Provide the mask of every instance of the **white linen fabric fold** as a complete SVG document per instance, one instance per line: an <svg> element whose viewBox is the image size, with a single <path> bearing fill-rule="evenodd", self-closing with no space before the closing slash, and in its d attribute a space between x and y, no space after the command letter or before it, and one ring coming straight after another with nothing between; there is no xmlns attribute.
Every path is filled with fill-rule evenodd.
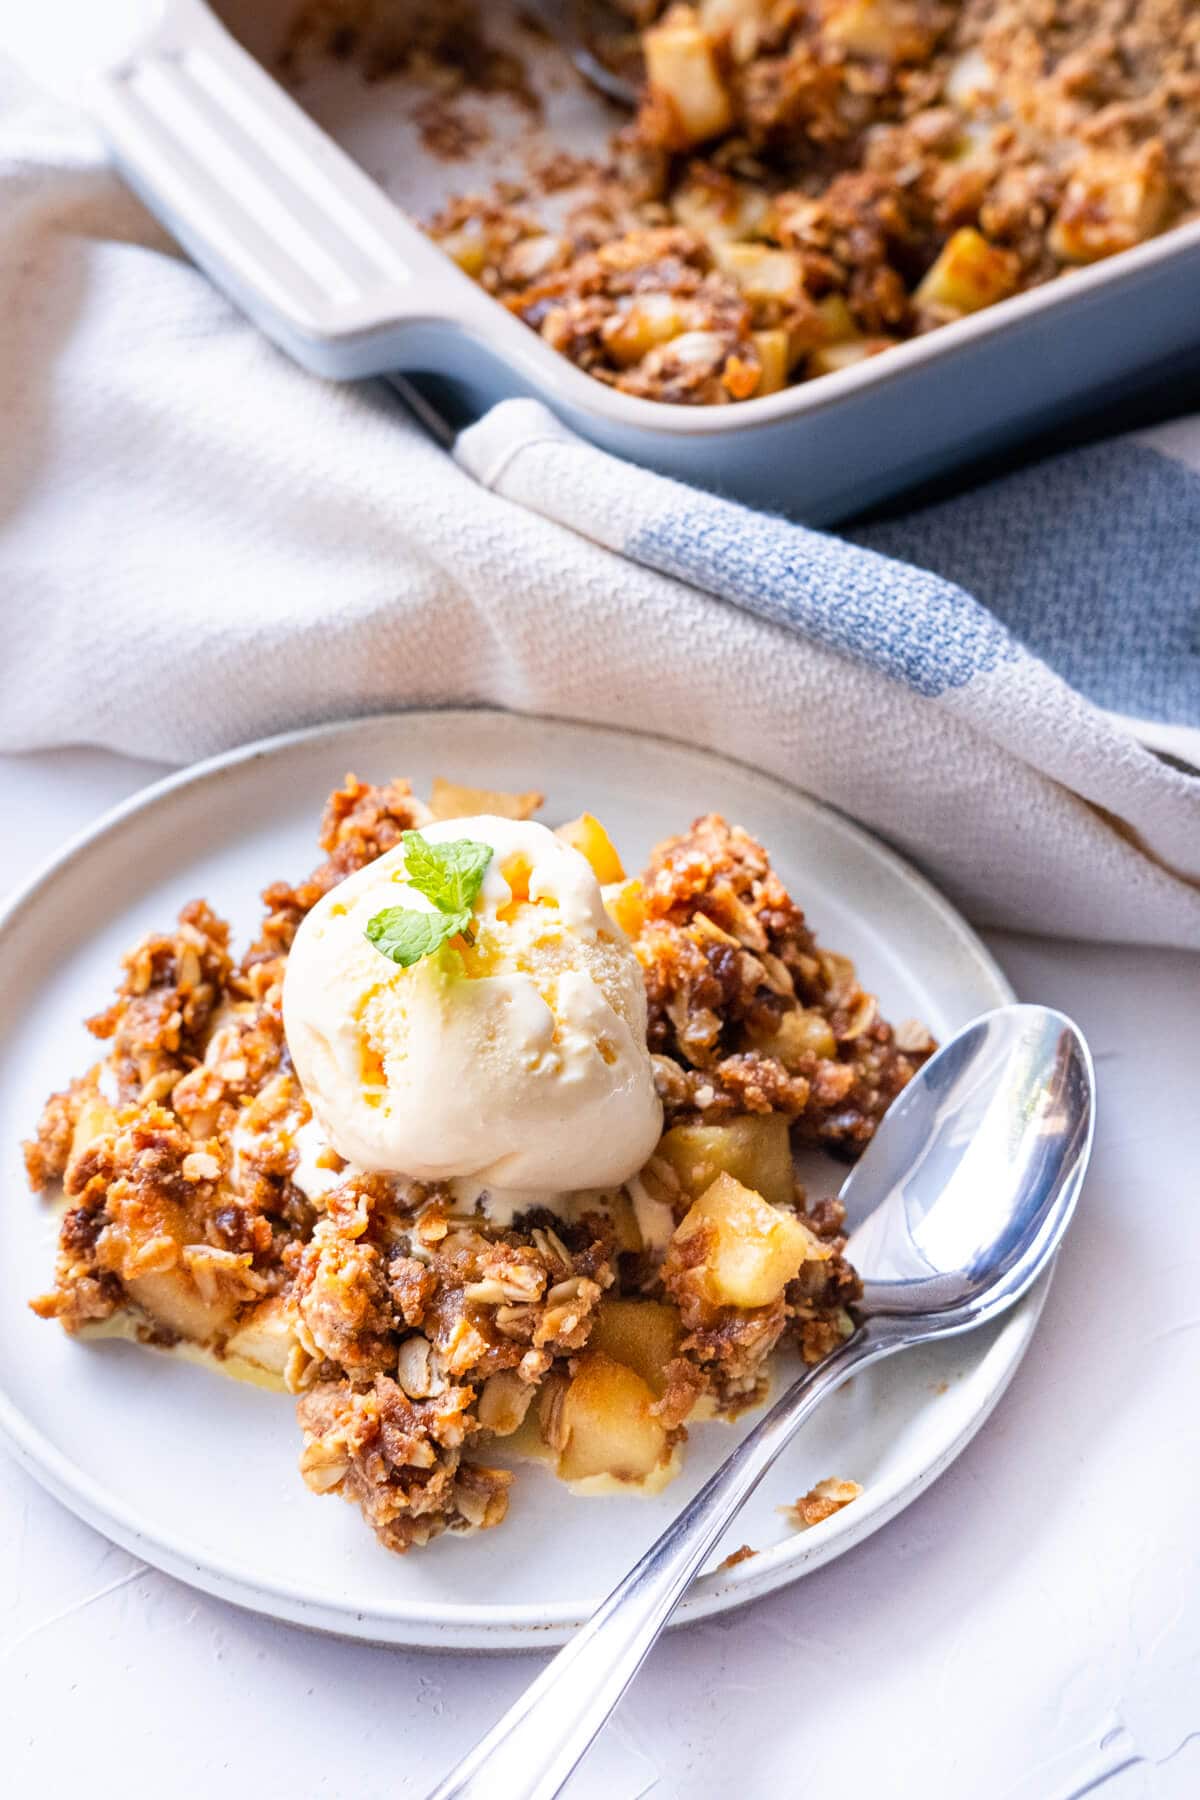
<svg viewBox="0 0 1200 1800"><path fill-rule="evenodd" d="M387 390L324 385L287 363L178 255L110 173L85 126L6 76L0 95L0 750L84 742L179 762L287 727L388 707L478 702L639 728L710 747L783 776L856 816L914 858L978 921L1039 931L1200 947L1200 779L1150 753L1113 711L1134 712L1200 762L1197 538L1162 522L1200 517L1193 427L1100 448L1103 470L1062 459L1023 490L1020 477L844 541L754 514L628 467L580 442L533 402L507 402L462 436L454 461L414 426ZM1101 556L1085 520L1076 544L1086 578L1071 587L1070 494L1086 514L1100 485L1127 524ZM1044 609L1071 629L1057 629L1038 612L1038 533L1019 528L1050 481L1056 498Z"/></svg>

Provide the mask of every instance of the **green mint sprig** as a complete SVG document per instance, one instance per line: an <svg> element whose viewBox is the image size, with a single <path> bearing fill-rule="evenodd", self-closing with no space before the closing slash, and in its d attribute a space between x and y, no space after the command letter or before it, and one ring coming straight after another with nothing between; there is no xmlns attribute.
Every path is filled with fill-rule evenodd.
<svg viewBox="0 0 1200 1800"><path fill-rule="evenodd" d="M432 914L398 906L381 910L370 918L364 935L384 955L405 969L436 951L453 936L462 935L468 944L475 942L471 924L474 904L493 855L492 847L466 838L442 843L429 843L419 832L410 830L403 834L407 883L431 902L437 910Z"/></svg>
<svg viewBox="0 0 1200 1800"><path fill-rule="evenodd" d="M447 914L471 910L493 855L492 847L466 838L442 843L429 844L417 830L407 830L403 835L407 883Z"/></svg>

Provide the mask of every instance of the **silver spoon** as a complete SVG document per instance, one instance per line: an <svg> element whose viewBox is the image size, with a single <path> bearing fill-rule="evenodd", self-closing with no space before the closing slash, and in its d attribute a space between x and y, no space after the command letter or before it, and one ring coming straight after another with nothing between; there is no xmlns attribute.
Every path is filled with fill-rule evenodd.
<svg viewBox="0 0 1200 1800"><path fill-rule="evenodd" d="M852 1230L847 1253L864 1280L856 1331L839 1349L793 1384L582 1628L428 1800L552 1800L598 1733L691 1583L746 1499L816 1406L852 1372L914 1344L965 1332L995 1320L1023 1296L1050 1262L1070 1219L1091 1151L1094 1075L1086 1042L1069 1019L1045 1007L1012 1004L977 1019L925 1065L892 1106L871 1145L841 1190Z"/></svg>
<svg viewBox="0 0 1200 1800"><path fill-rule="evenodd" d="M626 51L634 33L633 21L608 0L527 0L526 9L535 16L571 59L579 73L592 85L616 103L629 108L636 108L640 97L640 80L622 69L613 57L614 53Z"/></svg>

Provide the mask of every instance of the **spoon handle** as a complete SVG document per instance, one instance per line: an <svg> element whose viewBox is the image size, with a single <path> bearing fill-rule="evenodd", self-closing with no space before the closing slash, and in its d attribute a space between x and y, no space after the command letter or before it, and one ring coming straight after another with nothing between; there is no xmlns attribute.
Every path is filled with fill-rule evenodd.
<svg viewBox="0 0 1200 1800"><path fill-rule="evenodd" d="M866 1326L861 1328L832 1355L799 1378L746 1437L601 1606L494 1727L429 1796L427 1800L553 1800L613 1710L692 1581L738 1511L805 1419L851 1372L899 1347L895 1338Z"/></svg>

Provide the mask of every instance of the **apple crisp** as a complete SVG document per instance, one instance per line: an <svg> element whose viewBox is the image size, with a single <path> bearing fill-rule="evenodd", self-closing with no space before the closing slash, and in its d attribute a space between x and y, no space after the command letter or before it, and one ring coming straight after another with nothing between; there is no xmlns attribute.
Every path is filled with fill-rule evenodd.
<svg viewBox="0 0 1200 1800"><path fill-rule="evenodd" d="M608 834L587 814L558 832L587 861L642 970L664 1133L642 1172L614 1191L564 1192L495 1212L485 1191L468 1205L452 1184L354 1169L323 1138L290 1056L281 1007L286 960L301 923L323 897L437 817L531 814L541 796L486 794L440 781L427 806L402 779L375 787L350 776L329 800L320 832L323 861L307 879L268 886L259 936L238 956L228 926L202 900L185 905L172 930L145 938L126 955L115 1001L87 1022L105 1058L48 1100L25 1157L32 1188L63 1192L54 1283L32 1307L79 1337L113 1335L202 1356L213 1367L296 1395L302 1477L312 1491L353 1501L385 1547L401 1552L443 1533L493 1527L505 1517L513 1474L489 1462L489 1448L505 1441L583 1489L652 1489L674 1473L690 1418L735 1413L765 1396L771 1352L786 1342L815 1364L850 1334L858 1281L843 1255L843 1210L832 1198L809 1204L794 1174L793 1149L816 1144L846 1159L861 1152L890 1102L935 1046L921 1027L888 1025L847 959L822 948L757 842L712 814L658 848L641 878L627 880Z"/></svg>
<svg viewBox="0 0 1200 1800"><path fill-rule="evenodd" d="M544 207L536 180L454 200L427 227L458 264L552 347L600 381L636 396L688 405L737 402L852 365L1069 271L1128 249L1200 212L1200 12L1190 0L614 0L629 17L628 51L644 85L637 117L613 137L609 161L566 212ZM432 47L427 12L412 0L318 0L302 14L301 34L357 59L370 76L423 63L495 92L477 21L465 36L459 0L449 41Z"/></svg>

